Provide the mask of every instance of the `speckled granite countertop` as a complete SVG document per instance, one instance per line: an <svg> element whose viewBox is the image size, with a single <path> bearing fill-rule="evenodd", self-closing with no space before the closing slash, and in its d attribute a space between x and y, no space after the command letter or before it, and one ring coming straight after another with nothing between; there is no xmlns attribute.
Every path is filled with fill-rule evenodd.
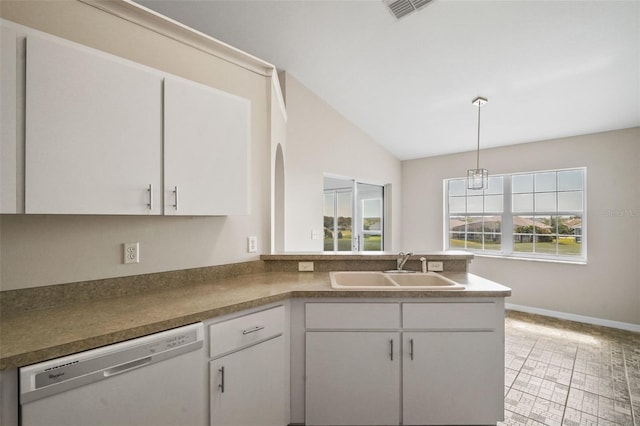
<svg viewBox="0 0 640 426"><path fill-rule="evenodd" d="M427 297L506 297L512 293L509 288L474 275L462 272L446 272L442 274L468 287L463 291L371 291L335 290L331 288L329 274L325 272L306 273L288 272L264 272L244 275L122 297L116 297L32 311L2 315L0 333L0 370L14 368L126 340L254 307L291 298L323 298L346 297L368 298Z"/></svg>

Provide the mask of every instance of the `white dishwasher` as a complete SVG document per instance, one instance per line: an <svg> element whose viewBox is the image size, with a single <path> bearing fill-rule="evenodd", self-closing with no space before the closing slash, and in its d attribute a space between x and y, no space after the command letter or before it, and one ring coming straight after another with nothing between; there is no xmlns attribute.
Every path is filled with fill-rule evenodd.
<svg viewBox="0 0 640 426"><path fill-rule="evenodd" d="M205 426L208 418L207 399L207 382L203 349L204 329L202 323L190 325L104 347L20 368L20 414L22 426L88 426L92 425L117 426L133 425L138 426Z"/></svg>

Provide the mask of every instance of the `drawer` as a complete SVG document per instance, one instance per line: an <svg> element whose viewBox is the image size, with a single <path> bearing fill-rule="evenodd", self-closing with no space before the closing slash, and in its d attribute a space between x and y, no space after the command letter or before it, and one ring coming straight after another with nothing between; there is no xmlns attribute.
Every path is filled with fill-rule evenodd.
<svg viewBox="0 0 640 426"><path fill-rule="evenodd" d="M232 352L270 338L283 334L285 329L285 313L283 305L266 310L254 313L218 323L209 326L210 357L214 357Z"/></svg>
<svg viewBox="0 0 640 426"><path fill-rule="evenodd" d="M497 305L493 302L481 302L477 303L403 303L403 329L458 329L471 330L475 329L492 330L497 327L498 316L496 313Z"/></svg>
<svg viewBox="0 0 640 426"><path fill-rule="evenodd" d="M306 329L396 329L400 327L400 307L399 303L307 303L305 310Z"/></svg>

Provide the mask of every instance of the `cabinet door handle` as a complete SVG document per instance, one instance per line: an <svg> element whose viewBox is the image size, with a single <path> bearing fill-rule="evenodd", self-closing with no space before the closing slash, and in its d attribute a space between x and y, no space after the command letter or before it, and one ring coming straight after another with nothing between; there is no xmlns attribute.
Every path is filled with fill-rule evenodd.
<svg viewBox="0 0 640 426"><path fill-rule="evenodd" d="M412 339L411 338L409 342L410 344L410 358L413 362L414 358L414 340Z"/></svg>
<svg viewBox="0 0 640 426"><path fill-rule="evenodd" d="M218 386L220 390L221 393L224 393L225 389L225 372L224 365L217 370L220 372L221 377L221 381L219 385Z"/></svg>
<svg viewBox="0 0 640 426"><path fill-rule="evenodd" d="M149 210L152 210L153 206L153 185L151 184L150 183L147 190L148 194L148 201L147 206Z"/></svg>
<svg viewBox="0 0 640 426"><path fill-rule="evenodd" d="M175 199L174 205L173 206L175 210L178 210L178 186L174 186L174 191L173 191Z"/></svg>
<svg viewBox="0 0 640 426"><path fill-rule="evenodd" d="M390 360L393 361L394 344L394 340L392 339L388 342L390 342Z"/></svg>
<svg viewBox="0 0 640 426"><path fill-rule="evenodd" d="M265 328L264 326L256 326L243 330L242 334L245 335L255 332L259 331Z"/></svg>

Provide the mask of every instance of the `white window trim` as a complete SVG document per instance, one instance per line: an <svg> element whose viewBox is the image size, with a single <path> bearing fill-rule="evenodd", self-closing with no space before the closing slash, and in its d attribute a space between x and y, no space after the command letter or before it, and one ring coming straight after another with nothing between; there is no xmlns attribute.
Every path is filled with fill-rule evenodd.
<svg viewBox="0 0 640 426"><path fill-rule="evenodd" d="M492 175L503 177L503 206L501 230L501 250L493 250L462 248L462 250L468 251L479 257L502 258L520 260L550 262L554 263L587 264L587 167L571 167L573 168L555 169ZM519 212L515 215L512 211L512 176L516 175L568 171L571 170L583 170L583 211L529 212ZM513 252L513 215L524 216L555 216L580 215L582 220L581 241L581 256L552 255L541 253ZM449 247L450 240L449 217L449 205L448 182L454 180L467 179L464 177L443 179L443 215L444 219L443 228L443 250L461 250L456 247ZM505 230L511 230L505 239ZM491 213L480 213L483 216ZM492 214L496 217L501 214Z"/></svg>

